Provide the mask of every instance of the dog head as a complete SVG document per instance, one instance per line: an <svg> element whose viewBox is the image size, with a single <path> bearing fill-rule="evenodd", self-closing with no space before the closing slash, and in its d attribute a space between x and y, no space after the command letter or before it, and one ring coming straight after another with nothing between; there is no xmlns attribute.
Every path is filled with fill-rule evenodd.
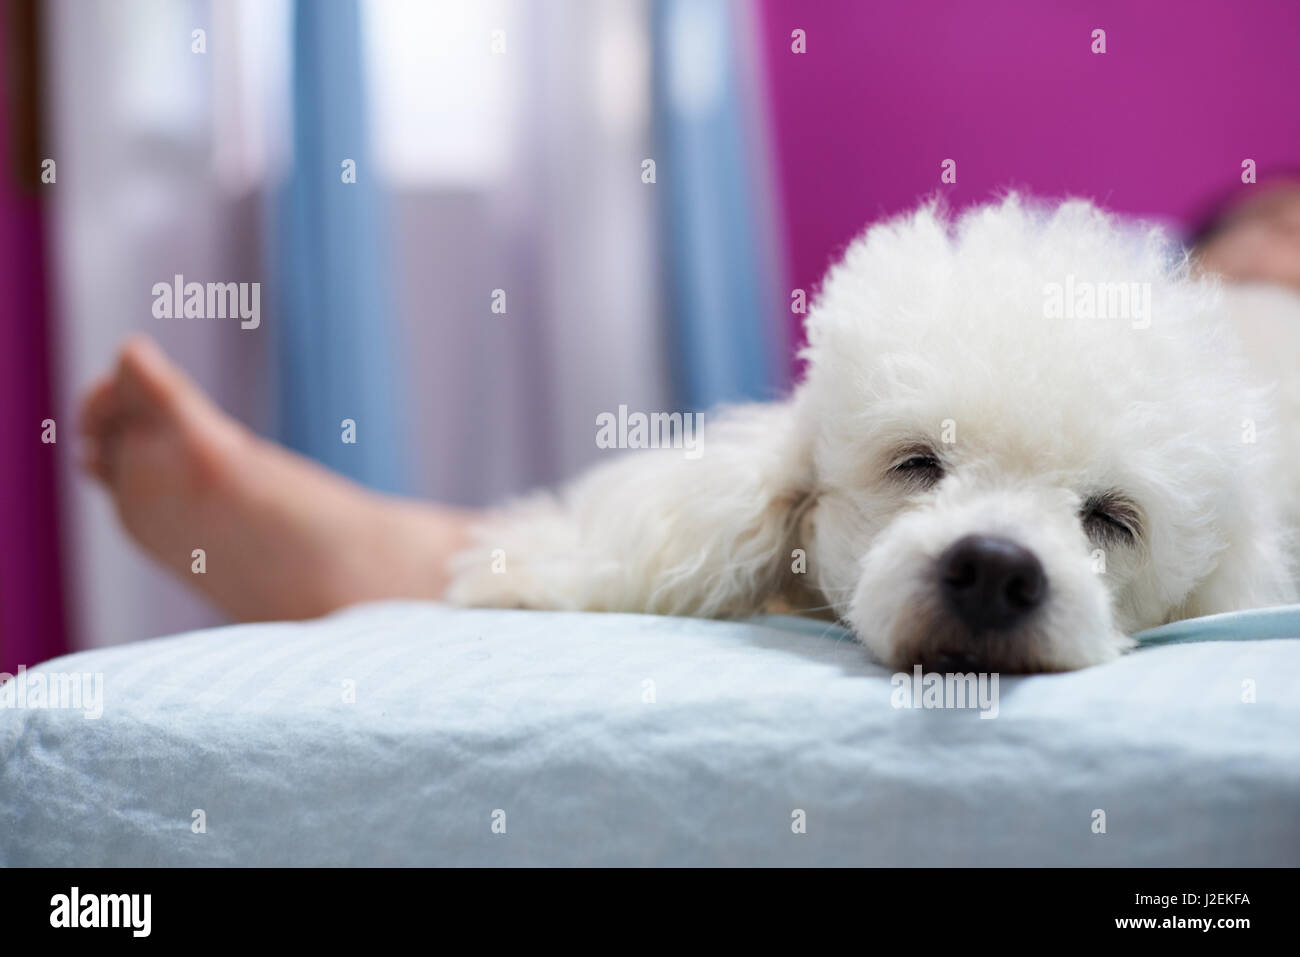
<svg viewBox="0 0 1300 957"><path fill-rule="evenodd" d="M1082 201L1038 210L1013 197L949 221L935 205L867 230L829 273L807 319L806 376L793 401L794 427L807 451L808 498L795 527L796 543L807 548L810 581L882 661L901 668L917 662L946 670L1062 670L1107 661L1129 646L1131 632L1181 617L1284 601L1292 592L1280 522L1267 482L1273 450L1267 414L1221 319L1216 286L1189 274L1185 258L1155 230L1133 230Z"/></svg>

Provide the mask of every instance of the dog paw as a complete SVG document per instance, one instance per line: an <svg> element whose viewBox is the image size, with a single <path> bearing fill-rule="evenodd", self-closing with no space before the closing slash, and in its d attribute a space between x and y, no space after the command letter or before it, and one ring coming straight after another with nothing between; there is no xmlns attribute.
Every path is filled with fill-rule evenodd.
<svg viewBox="0 0 1300 957"><path fill-rule="evenodd" d="M538 583L525 567L512 567L506 554L501 550L486 551L476 549L456 556L452 562L452 577L445 594L446 600L455 604L468 607L511 608L545 608Z"/></svg>

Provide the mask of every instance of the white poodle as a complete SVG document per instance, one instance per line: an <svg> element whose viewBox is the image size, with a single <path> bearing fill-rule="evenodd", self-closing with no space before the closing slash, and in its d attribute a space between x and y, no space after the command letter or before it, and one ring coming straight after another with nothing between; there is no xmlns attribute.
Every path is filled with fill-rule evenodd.
<svg viewBox="0 0 1300 957"><path fill-rule="evenodd" d="M949 220L937 204L867 229L830 271L807 319L806 376L787 402L736 408L705 422L701 456L670 450L629 452L581 477L558 495L539 494L495 512L457 562L449 597L460 604L732 617L753 615L779 600L795 610L831 608L882 662L897 668L918 663L941 670L1034 671L1071 669L1107 661L1130 647L1136 630L1181 618L1295 600L1288 530L1296 520L1300 407L1294 386L1273 390L1239 345L1239 324L1266 363L1295 363L1300 317L1296 299L1277 290L1231 291L1193 273L1186 256L1155 229L1128 226L1083 201L1040 209L1014 196Z"/></svg>

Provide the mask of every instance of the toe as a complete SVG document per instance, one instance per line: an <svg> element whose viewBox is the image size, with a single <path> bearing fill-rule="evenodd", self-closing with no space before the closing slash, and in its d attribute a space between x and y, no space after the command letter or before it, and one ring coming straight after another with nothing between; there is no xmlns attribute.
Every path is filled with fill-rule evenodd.
<svg viewBox="0 0 1300 957"><path fill-rule="evenodd" d="M127 340L119 354L117 374L124 400L132 406L155 407L171 407L187 386L182 375L153 341L148 337L137 335Z"/></svg>
<svg viewBox="0 0 1300 957"><path fill-rule="evenodd" d="M80 411L79 428L81 434L90 437L98 436L107 428L108 424L117 413L117 392L115 380L105 377L97 381L88 391L83 399Z"/></svg>
<svg viewBox="0 0 1300 957"><path fill-rule="evenodd" d="M183 432L203 431L212 421L224 418L197 384L179 367L172 362L157 344L145 336L137 335L128 340L122 348L117 369L123 410L127 418L137 421L148 419L166 421L181 428Z"/></svg>
<svg viewBox="0 0 1300 957"><path fill-rule="evenodd" d="M78 426L83 439L80 465L87 473L104 482L109 482L109 464L111 448L119 423L120 403L116 379L104 378L95 383L86 394L81 406Z"/></svg>
<svg viewBox="0 0 1300 957"><path fill-rule="evenodd" d="M143 335L135 335L126 341L120 353L118 372L128 413L156 413L184 427L193 428L225 417L192 378L169 358L153 340Z"/></svg>
<svg viewBox="0 0 1300 957"><path fill-rule="evenodd" d="M108 442L103 442L93 439L86 442L83 447L80 462L81 469L102 483L111 483L110 465L111 455Z"/></svg>

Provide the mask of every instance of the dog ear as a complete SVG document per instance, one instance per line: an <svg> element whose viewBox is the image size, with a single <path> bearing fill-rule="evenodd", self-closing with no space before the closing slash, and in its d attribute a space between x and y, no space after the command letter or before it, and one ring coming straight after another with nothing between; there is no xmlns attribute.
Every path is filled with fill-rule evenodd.
<svg viewBox="0 0 1300 957"><path fill-rule="evenodd" d="M705 428L705 442L697 461L676 461L661 456L645 486L646 500L635 524L637 549L629 539L625 560L633 582L651 584L643 599L645 609L658 612L710 616L737 616L759 612L766 601L783 591L792 566L792 540L811 486L811 443L796 421L796 406L792 403L733 409Z"/></svg>
<svg viewBox="0 0 1300 957"><path fill-rule="evenodd" d="M791 543L812 480L809 439L797 423L796 403L738 406L717 416L705 416L696 448L629 451L577 480L559 496L539 495L506 508L473 534L477 546L455 559L448 599L459 603L497 606L642 612L706 616L739 616L757 612L782 589L792 570ZM498 556L501 568L488 572L491 555Z"/></svg>

